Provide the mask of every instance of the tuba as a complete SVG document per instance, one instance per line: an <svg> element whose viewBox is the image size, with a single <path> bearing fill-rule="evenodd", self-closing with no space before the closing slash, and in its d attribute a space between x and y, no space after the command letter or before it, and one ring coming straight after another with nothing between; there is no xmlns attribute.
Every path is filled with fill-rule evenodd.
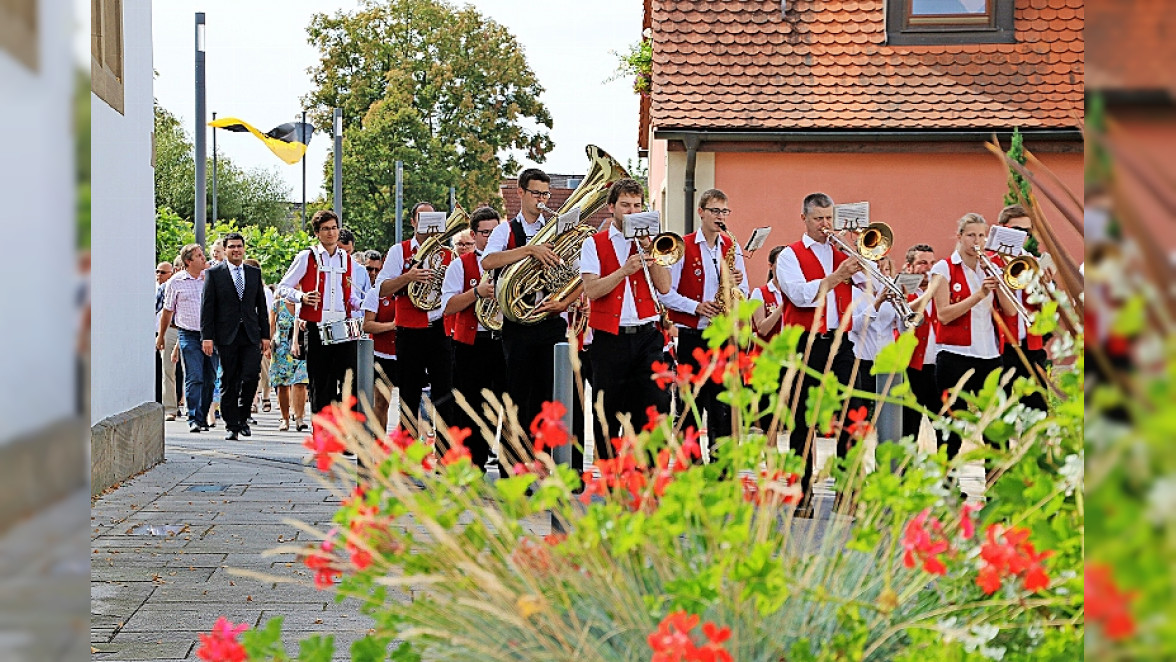
<svg viewBox="0 0 1176 662"><path fill-rule="evenodd" d="M557 236L557 216L579 206L581 218L587 220L605 204L609 188L614 182L629 175L622 166L602 149L590 144L585 150L591 162L588 174L557 212L544 208L554 216L530 241L527 245L551 244L554 251L564 263L556 268L547 268L538 260L528 257L503 268L496 283L495 297L504 318L520 324L535 324L546 318L548 314L535 311L546 300L562 300L581 285L581 276L578 267L581 244L598 229L586 222Z"/></svg>
<svg viewBox="0 0 1176 662"><path fill-rule="evenodd" d="M430 236L421 243L414 258L407 269L418 267L430 269L433 276L426 282L413 281L407 287L407 295L414 306L423 311L437 310L441 303L441 291L448 263L452 258L452 249L446 245L456 234L469 227L469 216L458 204L447 220L445 230L441 233Z"/></svg>

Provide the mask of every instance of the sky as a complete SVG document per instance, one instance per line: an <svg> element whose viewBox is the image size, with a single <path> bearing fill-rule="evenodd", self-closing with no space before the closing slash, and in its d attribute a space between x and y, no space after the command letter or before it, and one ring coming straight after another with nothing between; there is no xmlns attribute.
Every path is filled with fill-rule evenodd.
<svg viewBox="0 0 1176 662"><path fill-rule="evenodd" d="M260 0L206 0L196 3L176 0L152 3L156 101L181 118L190 135L194 129L194 13L206 12L207 111L236 117L251 123L264 132L301 114L300 99L310 91L311 81L307 69L317 64L317 51L307 43L305 29L314 13L355 10L358 1L292 0L280 3ZM627 78L604 82L616 72L617 58L610 51L624 52L641 38L641 0L555 1L529 4L515 0L476 0L468 3L508 28L523 47L528 62L546 91L540 96L554 120L551 136L556 146L541 166L550 173L583 173L588 166L583 147L595 143L623 163L636 159L638 97ZM246 134L219 132L217 149L244 167L264 167L278 172L289 185L294 200L301 197L301 167L280 162L260 141ZM322 170L331 138L316 132L307 153L308 196L313 199L323 183Z"/></svg>

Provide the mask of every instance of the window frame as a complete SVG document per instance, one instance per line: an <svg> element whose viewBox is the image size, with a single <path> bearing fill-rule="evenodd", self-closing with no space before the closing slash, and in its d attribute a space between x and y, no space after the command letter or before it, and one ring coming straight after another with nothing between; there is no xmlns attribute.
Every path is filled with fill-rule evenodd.
<svg viewBox="0 0 1176 662"><path fill-rule="evenodd" d="M945 15L913 17L911 11L913 0L887 0L886 15L888 45L933 45L1015 43L1014 0L988 0L990 10L984 15Z"/></svg>
<svg viewBox="0 0 1176 662"><path fill-rule="evenodd" d="M40 57L39 52L39 18L40 0L7 0L0 3L0 49L8 53L16 60L35 73L39 70Z"/></svg>
<svg viewBox="0 0 1176 662"><path fill-rule="evenodd" d="M124 82L125 60L123 14L123 0L91 0L91 76L92 92L120 114L125 114L125 87Z"/></svg>

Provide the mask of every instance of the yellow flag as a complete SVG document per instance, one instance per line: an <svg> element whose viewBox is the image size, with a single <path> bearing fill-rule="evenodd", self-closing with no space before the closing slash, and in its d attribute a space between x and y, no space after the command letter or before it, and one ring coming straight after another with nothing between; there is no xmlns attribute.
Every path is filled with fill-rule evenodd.
<svg viewBox="0 0 1176 662"><path fill-rule="evenodd" d="M277 156L288 164L294 164L301 160L304 156L314 128L308 123L297 122L285 123L266 133L262 133L252 125L237 118L225 117L209 122L209 126L235 132L249 132L259 139Z"/></svg>

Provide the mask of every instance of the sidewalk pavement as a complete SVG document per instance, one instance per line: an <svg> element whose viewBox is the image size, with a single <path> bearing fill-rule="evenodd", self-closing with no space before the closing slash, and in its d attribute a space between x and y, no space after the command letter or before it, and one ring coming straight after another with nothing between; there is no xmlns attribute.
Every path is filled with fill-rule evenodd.
<svg viewBox="0 0 1176 662"><path fill-rule="evenodd" d="M79 661L87 659L85 633L87 595L85 579L88 573L85 531L85 521L88 490L83 488L3 532L0 536L0 660L7 662Z"/></svg>

